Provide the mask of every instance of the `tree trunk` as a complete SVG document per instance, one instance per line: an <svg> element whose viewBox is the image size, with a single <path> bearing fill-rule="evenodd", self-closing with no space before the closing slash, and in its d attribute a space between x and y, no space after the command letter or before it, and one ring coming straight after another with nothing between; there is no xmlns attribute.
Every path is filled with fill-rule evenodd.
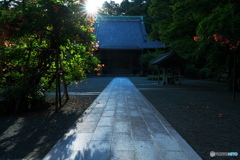
<svg viewBox="0 0 240 160"><path fill-rule="evenodd" d="M18 112L19 106L21 102L21 100L23 96L21 93L17 100L15 108L15 114ZM26 73L26 71L28 68L30 60L31 54L31 49L28 54L27 60L25 66L25 71ZM22 89L23 88L26 77L25 79L26 75L25 74L24 72L24 74L21 81L20 88L20 93Z"/></svg>
<svg viewBox="0 0 240 160"><path fill-rule="evenodd" d="M234 102L235 100L235 92L238 91L239 91L239 87L237 82L240 77L240 58L239 49L237 49L234 54L233 59L233 63L232 72L230 80L230 83L229 90L233 92L233 96L232 98Z"/></svg>

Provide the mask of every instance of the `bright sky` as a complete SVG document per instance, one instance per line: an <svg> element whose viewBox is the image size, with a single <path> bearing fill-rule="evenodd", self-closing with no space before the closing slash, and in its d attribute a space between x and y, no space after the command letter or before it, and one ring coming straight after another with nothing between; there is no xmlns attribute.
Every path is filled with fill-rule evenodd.
<svg viewBox="0 0 240 160"><path fill-rule="evenodd" d="M88 12L92 13L96 12L97 8L101 7L104 2L106 1L110 2L110 0L87 0L87 4L86 8L88 11ZM123 1L121 0L112 0L116 3L120 3L119 4Z"/></svg>

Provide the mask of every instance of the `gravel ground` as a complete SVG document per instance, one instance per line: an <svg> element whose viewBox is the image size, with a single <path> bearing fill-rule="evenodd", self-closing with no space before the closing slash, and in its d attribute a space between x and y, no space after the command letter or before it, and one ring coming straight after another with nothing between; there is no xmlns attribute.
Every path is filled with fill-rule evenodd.
<svg viewBox="0 0 240 160"><path fill-rule="evenodd" d="M199 80L184 80L181 86L179 85L167 85L161 86L157 85L156 81L149 81L141 77L128 77L142 93L157 109L177 131L190 145L204 160L213 159L210 156L210 151L221 152L238 152L240 155L240 144L239 146L240 138L240 94L236 93L236 101L232 102L232 93L226 90L229 88L225 84ZM230 157L215 157L214 159L230 159ZM239 156L231 159L240 159L240 156Z"/></svg>
<svg viewBox="0 0 240 160"><path fill-rule="evenodd" d="M224 84L199 80L184 80L182 85L167 85L161 86L156 84L156 81L149 81L144 77L128 77L142 93L158 110L167 120L203 159L213 159L209 155L210 151L221 152L236 152L240 153L240 135L240 94L236 93L236 102L232 102L232 93L227 91L227 86ZM58 113L54 113L54 104L47 111L31 113L21 115L0 117L0 159L42 159L47 153L81 115L84 111L94 100L97 97L93 95L91 96L71 96L70 99ZM87 81L77 82L69 87L69 92L101 92L113 78L111 77L96 77L94 78L88 78ZM231 159L228 157L215 157L214 159ZM48 102L55 100L49 96Z"/></svg>

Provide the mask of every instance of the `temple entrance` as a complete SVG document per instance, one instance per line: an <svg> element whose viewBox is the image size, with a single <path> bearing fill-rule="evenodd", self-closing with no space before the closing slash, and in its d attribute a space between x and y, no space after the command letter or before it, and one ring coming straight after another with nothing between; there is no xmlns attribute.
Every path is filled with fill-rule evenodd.
<svg viewBox="0 0 240 160"><path fill-rule="evenodd" d="M158 41L149 41L146 30L142 16L98 16L94 24L94 34L96 35L96 39L98 43L98 50L96 54L98 54L102 64L104 65L102 72L104 74L140 74L143 69L139 62L139 57L143 54L150 50L162 49L165 48L164 44Z"/></svg>
<svg viewBox="0 0 240 160"><path fill-rule="evenodd" d="M141 51L139 50L104 50L101 54L102 63L104 64L103 73L106 74L136 74L140 72L139 57L141 55Z"/></svg>

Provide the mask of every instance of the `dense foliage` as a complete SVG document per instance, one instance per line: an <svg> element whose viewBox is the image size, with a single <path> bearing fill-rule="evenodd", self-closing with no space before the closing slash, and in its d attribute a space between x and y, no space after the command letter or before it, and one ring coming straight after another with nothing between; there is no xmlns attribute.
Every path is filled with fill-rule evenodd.
<svg viewBox="0 0 240 160"><path fill-rule="evenodd" d="M237 0L222 0L224 1L212 0L210 1L204 0L135 0L131 1L127 0L123 0L121 4L118 4L113 1L105 2L101 11L100 14L115 15L144 16L146 27L151 39L161 41L181 55L189 61L185 71L185 75L194 78L209 78L217 80L229 80L231 89L234 83L236 87L240 80L240 52L239 50L240 40L239 36L240 32L240 2Z"/></svg>
<svg viewBox="0 0 240 160"><path fill-rule="evenodd" d="M234 61L236 62L235 79L238 79L240 74L240 66L239 49L240 37L239 39L240 27L240 2L235 0L225 1L211 0L213 1L201 0L152 0L152 3L149 8L149 13L155 20L152 26L151 37L159 39L168 45L178 53L182 55L191 62L187 69L189 75L194 75L199 78L219 78L222 73L228 73L230 78L233 79L234 67L233 68Z"/></svg>
<svg viewBox="0 0 240 160"><path fill-rule="evenodd" d="M105 1L101 9L99 14L102 15L114 15L118 16L122 15L127 16L147 16L147 11L150 4L150 0L134 0L136 1L123 0L120 4L116 3L114 2L116 1L109 1L111 2Z"/></svg>
<svg viewBox="0 0 240 160"><path fill-rule="evenodd" d="M56 67L59 67L61 73L65 78L68 83L77 80L84 79L86 71L90 71L98 67L99 60L93 54L95 42L92 33L92 23L84 12L83 4L78 3L74 0L35 0L25 1L12 0L10 1L1 1L0 6L0 66L0 97L4 100L5 104L0 104L0 107L7 106L10 111L27 110L31 109L44 98L44 92L52 87L56 79Z"/></svg>
<svg viewBox="0 0 240 160"><path fill-rule="evenodd" d="M144 72L143 74L146 75L154 75L158 74L158 70L159 70L157 66L156 65L152 65L152 63L161 57L162 57L162 55L167 51L165 50L157 50L153 52L151 50L151 52L149 51L145 54L141 55L139 59L140 64L143 66Z"/></svg>

